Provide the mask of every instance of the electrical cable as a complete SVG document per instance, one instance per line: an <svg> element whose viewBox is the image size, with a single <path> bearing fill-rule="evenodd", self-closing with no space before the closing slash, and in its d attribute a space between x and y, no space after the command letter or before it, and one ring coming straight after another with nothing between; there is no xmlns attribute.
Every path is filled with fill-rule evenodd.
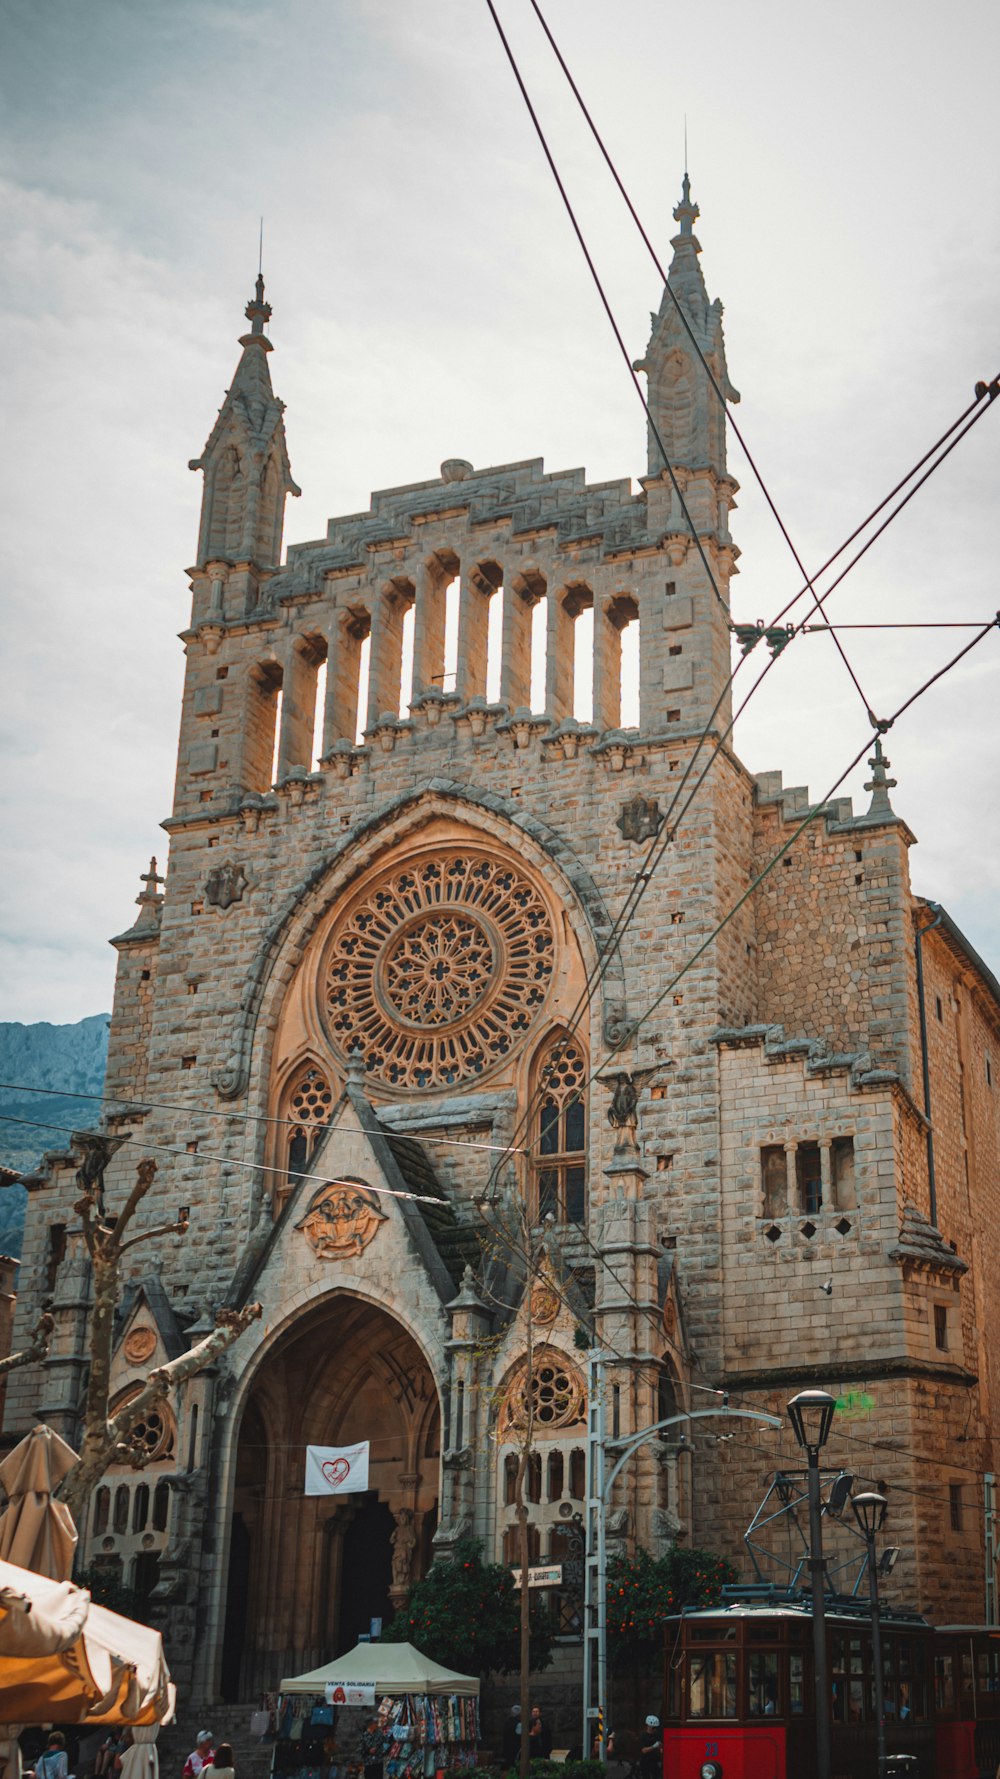
<svg viewBox="0 0 1000 1779"><path fill-rule="evenodd" d="M147 1099L132 1100L124 1096L0 1082L0 1090L34 1095L94 1101L120 1106L122 1111L110 1115L119 1117L139 1116L152 1109L183 1112L189 1116L204 1118L227 1118L247 1123L289 1126L299 1130L323 1130L330 1127L305 1123L301 1120L247 1112L226 1108L206 1108ZM439 1136L435 1133L433 1141L449 1145L509 1153L522 1153L520 1149L512 1150L500 1144ZM411 1132L386 1130L388 1138L410 1136Z"/></svg>

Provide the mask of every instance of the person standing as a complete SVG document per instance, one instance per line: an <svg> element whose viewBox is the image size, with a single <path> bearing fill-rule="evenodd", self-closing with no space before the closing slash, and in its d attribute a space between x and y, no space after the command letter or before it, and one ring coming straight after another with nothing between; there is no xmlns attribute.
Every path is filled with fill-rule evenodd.
<svg viewBox="0 0 1000 1779"><path fill-rule="evenodd" d="M521 1716L520 1705L515 1704L510 1707L510 1712L503 1726L502 1739L502 1757L504 1766L508 1768L517 1764L519 1759L521 1736Z"/></svg>
<svg viewBox="0 0 1000 1779"><path fill-rule="evenodd" d="M662 1745L659 1718L651 1714L646 1716L639 1754L639 1763L641 1779L662 1779Z"/></svg>
<svg viewBox="0 0 1000 1779"><path fill-rule="evenodd" d="M188 1757L183 1770L182 1779L199 1779L205 1767L212 1765L214 1761L214 1738L211 1731L202 1730L197 1733L195 1748Z"/></svg>
<svg viewBox="0 0 1000 1779"><path fill-rule="evenodd" d="M223 1742L215 1749L213 1762L211 1779L235 1779L235 1773L233 1749L230 1744Z"/></svg>
<svg viewBox="0 0 1000 1779"><path fill-rule="evenodd" d="M531 1708L529 1730L530 1760L547 1759L552 1752L552 1734L542 1715L540 1708L536 1705Z"/></svg>
<svg viewBox="0 0 1000 1779"><path fill-rule="evenodd" d="M39 1779L68 1779L68 1760L65 1737L60 1731L54 1731L48 1737L45 1750L36 1762L35 1771Z"/></svg>

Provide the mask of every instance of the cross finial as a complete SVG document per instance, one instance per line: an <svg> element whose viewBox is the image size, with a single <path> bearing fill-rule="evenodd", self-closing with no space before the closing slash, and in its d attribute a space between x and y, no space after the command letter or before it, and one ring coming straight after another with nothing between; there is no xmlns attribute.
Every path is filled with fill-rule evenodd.
<svg viewBox="0 0 1000 1779"><path fill-rule="evenodd" d="M156 857L151 857L148 871L140 875L140 880L144 887L138 898L139 902L148 901L158 897L160 888L166 880L158 874Z"/></svg>
<svg viewBox="0 0 1000 1779"><path fill-rule="evenodd" d="M895 788L897 781L888 777L887 772L891 762L884 757L880 735L875 740L874 753L868 762L872 770L872 779L865 784L864 788L872 793L872 800L867 813L868 817L893 817L895 813L892 809L888 793L890 789Z"/></svg>

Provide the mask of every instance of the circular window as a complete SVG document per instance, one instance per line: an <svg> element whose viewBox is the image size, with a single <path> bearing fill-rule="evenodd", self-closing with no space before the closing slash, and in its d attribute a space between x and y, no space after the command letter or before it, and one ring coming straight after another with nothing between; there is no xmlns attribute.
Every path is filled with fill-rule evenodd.
<svg viewBox="0 0 1000 1779"><path fill-rule="evenodd" d="M552 1348L543 1348L536 1352L530 1378L526 1361L519 1366L507 1390L501 1413L501 1434L524 1430L528 1423L530 1405L532 1422L539 1431L572 1425L582 1419L586 1400L586 1391L582 1376L573 1364Z"/></svg>
<svg viewBox="0 0 1000 1779"><path fill-rule="evenodd" d="M554 935L550 912L540 892L518 867L473 848L454 848L388 871L367 886L338 919L327 947L322 977L322 1010L328 1034L339 1053L361 1052L367 1072L391 1087L445 1087L484 1074L517 1046L529 1031L546 998L554 970Z"/></svg>

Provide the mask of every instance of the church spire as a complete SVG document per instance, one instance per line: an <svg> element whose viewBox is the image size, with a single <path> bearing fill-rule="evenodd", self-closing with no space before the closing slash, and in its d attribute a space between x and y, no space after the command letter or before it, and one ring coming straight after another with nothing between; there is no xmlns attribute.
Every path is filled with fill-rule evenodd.
<svg viewBox="0 0 1000 1779"><path fill-rule="evenodd" d="M659 310L651 316L652 330L645 356L634 367L647 373L649 409L671 465L683 469L711 468L720 476L726 475L725 429L722 408L701 361L703 357L726 400L739 401L739 396L728 380L722 329L722 303L709 299L700 262L701 245L693 230L701 211L692 198L690 176L685 170L680 200L672 212L679 229L672 239L673 256ZM663 459L652 425L649 429L649 475L657 475L664 469Z"/></svg>
<svg viewBox="0 0 1000 1779"><path fill-rule="evenodd" d="M238 338L243 354L201 457L190 462L190 469L205 471L205 479L198 556L199 567L211 561L247 564L254 568L275 568L280 560L286 495L301 493L291 475L283 423L284 404L274 396L267 356L273 349L265 330L273 309L265 299L263 274L259 270L254 294L244 310L251 329Z"/></svg>

